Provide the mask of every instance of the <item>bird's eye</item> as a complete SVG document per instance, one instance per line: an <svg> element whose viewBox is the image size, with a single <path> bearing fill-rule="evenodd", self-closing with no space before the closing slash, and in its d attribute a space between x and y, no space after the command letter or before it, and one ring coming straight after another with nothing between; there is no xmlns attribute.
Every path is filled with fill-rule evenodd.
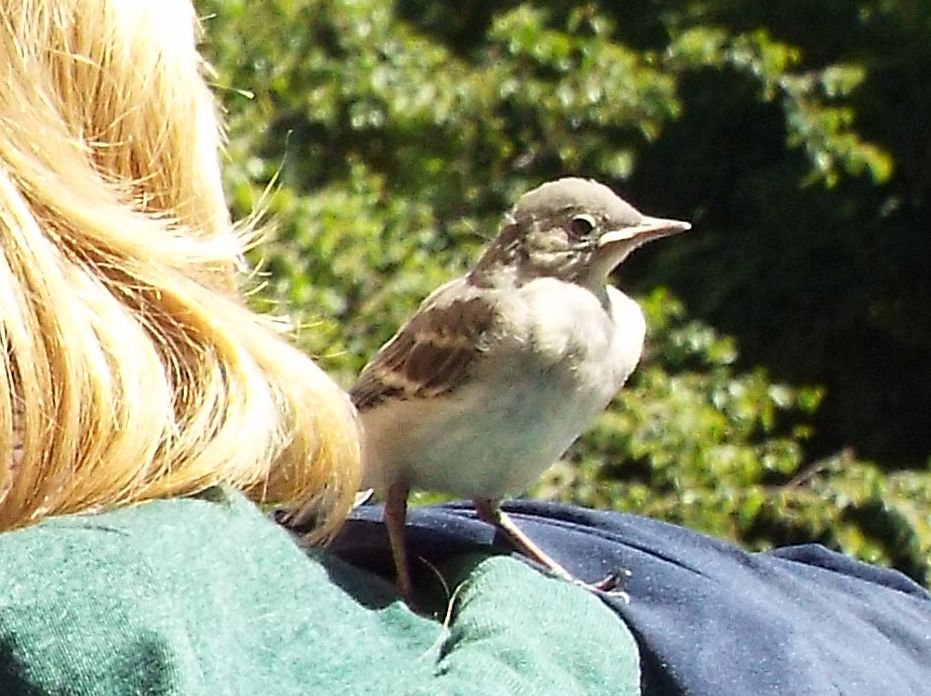
<svg viewBox="0 0 931 696"><path fill-rule="evenodd" d="M581 214L572 218L569 223L569 233L575 238L579 238L587 236L595 227L595 220L591 215Z"/></svg>

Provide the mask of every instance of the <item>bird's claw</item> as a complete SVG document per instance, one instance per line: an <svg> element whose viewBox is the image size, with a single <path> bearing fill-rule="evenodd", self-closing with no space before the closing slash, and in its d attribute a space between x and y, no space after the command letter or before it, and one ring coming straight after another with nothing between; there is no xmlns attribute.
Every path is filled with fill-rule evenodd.
<svg viewBox="0 0 931 696"><path fill-rule="evenodd" d="M626 569L620 569L613 572L601 580L593 583L588 583L575 579L574 584L593 592L602 593L611 597L620 598L625 604L630 604L630 595L625 591L618 589L621 584L623 579L631 575L630 571Z"/></svg>

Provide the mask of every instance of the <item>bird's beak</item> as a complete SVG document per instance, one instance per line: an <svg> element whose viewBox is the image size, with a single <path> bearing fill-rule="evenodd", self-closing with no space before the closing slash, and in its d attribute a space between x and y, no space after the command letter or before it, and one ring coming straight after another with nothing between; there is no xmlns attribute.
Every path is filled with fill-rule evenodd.
<svg viewBox="0 0 931 696"><path fill-rule="evenodd" d="M651 240L689 230L692 226L688 222L671 219L645 217L640 223L634 226L626 227L616 230L608 230L599 237L598 244L599 249L621 242L628 242L636 240L636 246Z"/></svg>

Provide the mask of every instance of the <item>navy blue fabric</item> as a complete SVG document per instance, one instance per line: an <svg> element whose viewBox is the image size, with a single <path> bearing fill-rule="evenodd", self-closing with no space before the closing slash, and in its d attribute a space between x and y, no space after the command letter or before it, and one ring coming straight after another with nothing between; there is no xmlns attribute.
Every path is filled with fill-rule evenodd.
<svg viewBox="0 0 931 696"><path fill-rule="evenodd" d="M643 693L652 696L786 695L905 696L931 694L931 594L898 572L867 566L816 545L789 547L766 553L748 553L735 546L680 527L640 517L530 501L514 501L504 508L525 532L579 578L593 582L623 568L631 573L623 582L631 603L612 597L603 597L635 633L641 652ZM406 532L411 558L422 557L435 564L465 551L507 551L507 545L463 503L411 509ZM359 508L330 549L345 560L391 577L392 573L380 505Z"/></svg>

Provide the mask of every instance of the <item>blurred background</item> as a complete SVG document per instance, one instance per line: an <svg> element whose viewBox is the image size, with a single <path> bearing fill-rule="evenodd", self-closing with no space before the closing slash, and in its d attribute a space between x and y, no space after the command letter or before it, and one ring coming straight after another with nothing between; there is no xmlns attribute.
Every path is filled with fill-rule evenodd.
<svg viewBox="0 0 931 696"><path fill-rule="evenodd" d="M752 549L814 540L931 583L931 75L931 4L924 0L693 0L608 2L450 2L446 0L209 0L198 4L206 32L202 49L217 72L212 76L228 117L227 192L237 217L263 207L275 233L254 251L257 306L290 315L300 326L299 341L344 386L430 290L466 269L519 194L548 179L574 174L600 179L647 213L692 220L693 232L652 245L625 263L613 281L642 302L651 329L640 370L595 427L542 479L531 495L654 516L739 541Z"/></svg>

